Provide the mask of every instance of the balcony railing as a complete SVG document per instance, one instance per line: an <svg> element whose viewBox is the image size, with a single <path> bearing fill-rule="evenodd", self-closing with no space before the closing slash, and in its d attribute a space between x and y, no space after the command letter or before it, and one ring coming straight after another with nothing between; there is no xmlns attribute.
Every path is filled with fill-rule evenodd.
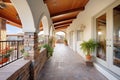
<svg viewBox="0 0 120 80"><path fill-rule="evenodd" d="M22 54L21 51L24 47L23 44L23 40L18 40L20 41L16 40L18 41L0 41L0 68L6 65L19 59L20 58L22 58Z"/></svg>

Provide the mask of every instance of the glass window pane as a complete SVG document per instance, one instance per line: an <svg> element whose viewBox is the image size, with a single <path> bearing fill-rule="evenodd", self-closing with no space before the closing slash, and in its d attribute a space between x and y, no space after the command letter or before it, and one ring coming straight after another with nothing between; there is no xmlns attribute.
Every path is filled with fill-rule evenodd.
<svg viewBox="0 0 120 80"><path fill-rule="evenodd" d="M77 30L77 41L80 41L80 30Z"/></svg>
<svg viewBox="0 0 120 80"><path fill-rule="evenodd" d="M83 31L79 30L77 30L77 41L82 41L83 39Z"/></svg>

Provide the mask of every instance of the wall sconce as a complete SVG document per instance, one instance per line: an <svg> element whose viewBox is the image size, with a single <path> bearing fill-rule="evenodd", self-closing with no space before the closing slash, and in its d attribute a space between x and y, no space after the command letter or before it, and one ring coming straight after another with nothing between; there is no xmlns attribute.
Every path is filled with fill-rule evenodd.
<svg viewBox="0 0 120 80"><path fill-rule="evenodd" d="M81 24L80 27L80 31L84 31L85 27L85 25Z"/></svg>

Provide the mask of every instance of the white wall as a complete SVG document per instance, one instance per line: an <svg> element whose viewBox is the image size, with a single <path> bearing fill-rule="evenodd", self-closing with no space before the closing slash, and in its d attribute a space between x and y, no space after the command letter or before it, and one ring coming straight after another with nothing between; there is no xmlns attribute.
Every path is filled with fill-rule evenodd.
<svg viewBox="0 0 120 80"><path fill-rule="evenodd" d="M71 25L67 28L67 33L70 33L68 32L75 30L73 31L79 30L79 29L82 24L85 25L85 29L83 33L83 40L87 40L91 38L92 38L93 32L92 28L93 24L93 16L94 16L100 12L102 10L111 4L115 1L117 0L89 0L88 4L86 6L84 11L80 12L78 16L77 15L77 19L75 19ZM77 52L83 56L84 58L82 51L78 49L80 49L80 41L75 42L73 43L78 43L73 45L76 46L77 50ZM75 33L74 35L76 35Z"/></svg>

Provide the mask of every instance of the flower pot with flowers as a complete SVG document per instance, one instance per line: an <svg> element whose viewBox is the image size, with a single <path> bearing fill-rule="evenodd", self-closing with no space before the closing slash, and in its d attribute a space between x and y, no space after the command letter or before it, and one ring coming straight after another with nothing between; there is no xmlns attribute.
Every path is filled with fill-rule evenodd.
<svg viewBox="0 0 120 80"><path fill-rule="evenodd" d="M1 64L2 64L8 61L10 56L10 53L6 53L8 54L4 54L1 56L0 63Z"/></svg>
<svg viewBox="0 0 120 80"><path fill-rule="evenodd" d="M11 53L12 53L14 49L13 48L9 49L11 48L5 48L5 49L1 51L0 56L0 64L2 64L8 61Z"/></svg>

